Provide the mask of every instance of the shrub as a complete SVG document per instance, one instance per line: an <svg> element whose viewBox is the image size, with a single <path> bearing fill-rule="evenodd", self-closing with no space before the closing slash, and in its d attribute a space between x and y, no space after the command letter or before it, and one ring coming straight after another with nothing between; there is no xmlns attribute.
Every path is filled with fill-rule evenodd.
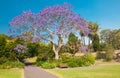
<svg viewBox="0 0 120 78"><path fill-rule="evenodd" d="M88 61L86 56L85 55L83 56L74 58L75 62L74 60L74 63L77 63L78 66L88 66ZM89 65L90 65L90 64L89 63Z"/></svg>
<svg viewBox="0 0 120 78"><path fill-rule="evenodd" d="M91 54L87 54L86 56L85 54L86 59L90 64L94 64L95 62L95 57Z"/></svg>
<svg viewBox="0 0 120 78"><path fill-rule="evenodd" d="M41 66L44 62L45 61L38 61L34 64L37 66Z"/></svg>
<svg viewBox="0 0 120 78"><path fill-rule="evenodd" d="M99 53L98 51L96 58L99 59L105 59L106 55L105 57L106 53L105 51L100 51Z"/></svg>
<svg viewBox="0 0 120 78"><path fill-rule="evenodd" d="M113 55L114 49L113 50L112 46L108 45L107 47L106 45L106 56L105 60L107 61L111 61L113 59Z"/></svg>
<svg viewBox="0 0 120 78"><path fill-rule="evenodd" d="M23 63L19 61L14 61L16 62L7 62L4 64L11 66L11 68L23 68L24 66L24 64Z"/></svg>
<svg viewBox="0 0 120 78"><path fill-rule="evenodd" d="M59 67L60 64L63 64L61 59L57 60L50 60L50 62L55 64L56 67Z"/></svg>
<svg viewBox="0 0 120 78"><path fill-rule="evenodd" d="M111 45L107 45L104 47L104 51L102 52L98 52L97 54L97 58L100 59L104 59L106 61L111 61L113 58L114 53L113 55L114 50Z"/></svg>
<svg viewBox="0 0 120 78"><path fill-rule="evenodd" d="M71 67L85 66L88 66L95 63L95 57L91 54L88 54L84 55L80 57L75 57L71 58L69 62L67 62L68 66Z"/></svg>
<svg viewBox="0 0 120 78"><path fill-rule="evenodd" d="M79 66L77 62L73 61L69 61L71 62L68 62L68 66L71 67L78 67Z"/></svg>
<svg viewBox="0 0 120 78"><path fill-rule="evenodd" d="M86 63L87 65L87 61L85 57L86 56L81 56L78 61L78 65L81 66L87 66Z"/></svg>
<svg viewBox="0 0 120 78"><path fill-rule="evenodd" d="M48 62L44 62L41 66L42 68L49 69L55 68L55 64L53 63Z"/></svg>
<svg viewBox="0 0 120 78"><path fill-rule="evenodd" d="M14 62L8 61L7 62L1 65L0 64L0 68L6 69L13 68L23 68L24 66L25 65L21 62L17 61Z"/></svg>
<svg viewBox="0 0 120 78"><path fill-rule="evenodd" d="M0 57L0 64L2 64L8 61L5 57Z"/></svg>
<svg viewBox="0 0 120 78"><path fill-rule="evenodd" d="M63 63L67 63L67 62L71 61L72 57L72 54L68 53L63 53L60 55L60 59L61 58Z"/></svg>
<svg viewBox="0 0 120 78"><path fill-rule="evenodd" d="M37 62L42 61L47 61L47 57L45 53L42 53L37 56L37 61L36 59Z"/></svg>

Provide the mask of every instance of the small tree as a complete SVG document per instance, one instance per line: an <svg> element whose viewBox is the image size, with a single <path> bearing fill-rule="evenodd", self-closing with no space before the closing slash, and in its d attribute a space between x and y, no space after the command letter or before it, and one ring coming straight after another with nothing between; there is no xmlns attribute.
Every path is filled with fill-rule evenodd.
<svg viewBox="0 0 120 78"><path fill-rule="evenodd" d="M52 43L54 54L55 52L55 59L59 59L59 55L58 54L60 50L60 49L63 45L63 43L66 37L67 39L68 37L71 32L76 32L74 31L80 30L85 34L83 35L87 35L89 32L88 26L87 22L80 17L81 16L72 11L71 6L67 4L63 4L65 5L57 5L50 7L45 8L37 14L33 14L31 11L23 12L23 14L16 17L11 21L13 22L10 22L10 25L16 27L17 29L17 33L19 33L19 31L22 35L23 34L27 32L33 32L31 33L35 36L38 36L39 38L44 40L49 41ZM16 31L15 29L14 31Z"/></svg>
<svg viewBox="0 0 120 78"><path fill-rule="evenodd" d="M68 40L67 46L68 45L72 51L72 54L74 54L79 51L79 49L81 45L80 40L78 40L78 38L72 33L70 33Z"/></svg>

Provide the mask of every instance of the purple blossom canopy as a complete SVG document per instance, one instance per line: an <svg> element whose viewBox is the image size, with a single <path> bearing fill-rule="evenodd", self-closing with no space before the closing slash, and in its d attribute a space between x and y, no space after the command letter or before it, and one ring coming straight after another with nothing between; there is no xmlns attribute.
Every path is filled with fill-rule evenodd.
<svg viewBox="0 0 120 78"><path fill-rule="evenodd" d="M73 33L77 31L75 30L79 30L82 31L82 34L86 35L90 34L89 33L88 23L84 20L81 17L81 16L75 13L70 9L72 7L68 5L56 5L54 6L45 8L37 14L37 18L39 21L39 27L38 25L36 31L40 31L37 33L41 35L45 38L45 37L50 38L51 38L52 35L52 38L54 34L54 37L59 35L60 33L65 39L65 37L69 37L68 36L72 31Z"/></svg>
<svg viewBox="0 0 120 78"><path fill-rule="evenodd" d="M88 23L84 20L82 18L79 14L76 14L76 13L72 11L71 6L72 5L66 4L62 5L58 5L47 7L40 11L39 13L35 14L30 11L23 12L22 14L14 18L13 19L10 23L9 25L13 27L14 27L12 31L11 29L10 32L14 31L18 35L19 33L22 34L26 32L31 32L29 31L33 32L33 35L38 36L42 39L50 40L56 38L54 37L58 37L58 35L60 35L64 38L68 37L68 35L72 32L76 32L76 30L80 30L84 35L88 35L89 33ZM35 41L34 36L32 40L33 42ZM15 27L17 29L14 29Z"/></svg>
<svg viewBox="0 0 120 78"><path fill-rule="evenodd" d="M30 11L24 11L21 15L14 17L10 23L8 24L12 27L12 31L11 29L8 31L16 35L20 34L20 35L25 33L26 32L31 31L33 27L36 22L36 15L34 14Z"/></svg>

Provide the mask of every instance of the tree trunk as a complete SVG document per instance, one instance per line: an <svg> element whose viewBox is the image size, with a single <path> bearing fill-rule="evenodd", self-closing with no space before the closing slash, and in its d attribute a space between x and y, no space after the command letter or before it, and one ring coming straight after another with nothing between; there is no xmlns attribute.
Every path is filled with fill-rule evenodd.
<svg viewBox="0 0 120 78"><path fill-rule="evenodd" d="M63 44L62 35L58 35L59 40L58 41L58 45L55 45L52 41L53 49L53 50L55 54L55 59L58 60L59 58L59 52Z"/></svg>
<svg viewBox="0 0 120 78"><path fill-rule="evenodd" d="M59 58L59 56L58 51L55 51L55 60L58 60Z"/></svg>
<svg viewBox="0 0 120 78"><path fill-rule="evenodd" d="M83 37L84 45L85 47L85 37Z"/></svg>
<svg viewBox="0 0 120 78"><path fill-rule="evenodd" d="M91 50L90 43L90 39L89 37L88 46L88 52L92 51Z"/></svg>

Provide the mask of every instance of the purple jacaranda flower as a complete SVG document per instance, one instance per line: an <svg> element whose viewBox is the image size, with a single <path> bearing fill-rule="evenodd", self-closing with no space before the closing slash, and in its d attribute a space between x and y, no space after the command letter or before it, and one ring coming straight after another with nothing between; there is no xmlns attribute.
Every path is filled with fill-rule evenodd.
<svg viewBox="0 0 120 78"><path fill-rule="evenodd" d="M13 33L18 35L18 34L22 35L20 34L25 33L29 31L33 30L33 26L36 25L36 15L29 10L30 11L24 11L21 15L14 17L10 23L8 24L11 26L12 32L14 29L14 32Z"/></svg>
<svg viewBox="0 0 120 78"><path fill-rule="evenodd" d="M20 38L20 40L24 40L25 42L31 39L28 37L30 36L22 35L18 38Z"/></svg>
<svg viewBox="0 0 120 78"><path fill-rule="evenodd" d="M31 42L34 43L40 40L40 37L38 36L34 36Z"/></svg>
<svg viewBox="0 0 120 78"><path fill-rule="evenodd" d="M88 47L84 46L82 46L78 49L82 50L80 51L85 53L88 52Z"/></svg>
<svg viewBox="0 0 120 78"><path fill-rule="evenodd" d="M23 52L27 51L28 48L27 47L20 44L19 44L13 49L19 53L25 53Z"/></svg>

